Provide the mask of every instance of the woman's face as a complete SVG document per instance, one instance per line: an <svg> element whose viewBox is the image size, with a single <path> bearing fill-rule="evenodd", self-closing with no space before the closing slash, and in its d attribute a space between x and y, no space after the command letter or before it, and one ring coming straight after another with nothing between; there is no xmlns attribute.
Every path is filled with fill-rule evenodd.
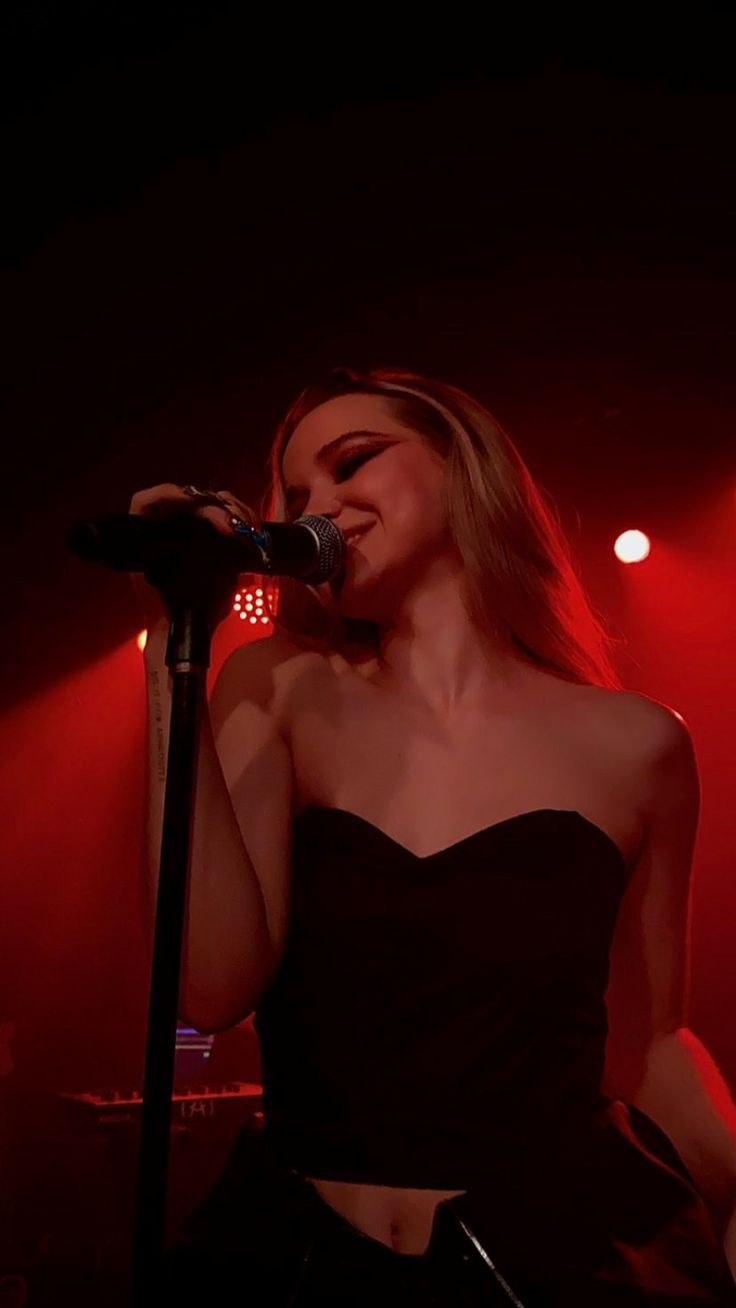
<svg viewBox="0 0 736 1308"><path fill-rule="evenodd" d="M428 567L451 549L445 509L445 462L419 434L400 420L390 400L380 395L351 394L331 399L310 412L295 428L283 454L282 467L289 519L309 514L328 516L345 534L360 526L366 528L365 533L348 540L345 570L330 583L341 612L347 617L386 621L405 595L420 582Z"/></svg>

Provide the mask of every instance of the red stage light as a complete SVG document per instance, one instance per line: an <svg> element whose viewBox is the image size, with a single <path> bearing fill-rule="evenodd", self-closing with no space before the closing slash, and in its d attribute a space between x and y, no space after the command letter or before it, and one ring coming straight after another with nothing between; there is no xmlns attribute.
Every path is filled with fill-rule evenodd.
<svg viewBox="0 0 736 1308"><path fill-rule="evenodd" d="M235 595L233 603L233 612L242 620L248 619L252 624L260 621L267 624L272 618L275 613L277 592L274 586L267 585L265 588L261 586L249 589L243 586Z"/></svg>

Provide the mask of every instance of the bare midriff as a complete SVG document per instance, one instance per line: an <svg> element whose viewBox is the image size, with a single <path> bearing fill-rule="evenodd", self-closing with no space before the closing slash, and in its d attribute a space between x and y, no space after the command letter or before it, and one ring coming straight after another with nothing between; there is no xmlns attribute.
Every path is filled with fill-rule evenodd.
<svg viewBox="0 0 736 1308"><path fill-rule="evenodd" d="M355 1183L310 1177L306 1177L322 1198L359 1232L380 1242L397 1252L414 1255L426 1253L430 1240L435 1210L442 1200L464 1193L460 1190L435 1190L400 1188L361 1183Z"/></svg>

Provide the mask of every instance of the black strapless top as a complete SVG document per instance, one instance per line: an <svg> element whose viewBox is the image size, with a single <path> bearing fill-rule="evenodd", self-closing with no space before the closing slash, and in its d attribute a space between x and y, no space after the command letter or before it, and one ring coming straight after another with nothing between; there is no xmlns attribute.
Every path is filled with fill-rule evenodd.
<svg viewBox="0 0 736 1308"><path fill-rule="evenodd" d="M256 1014L263 1069L264 1137L278 1161L307 1176L401 1187L464 1191L453 1200L526 1303L604 1308L667 1305L736 1305L736 1290L709 1213L672 1141L644 1112L601 1091L607 1025L605 1002L610 944L627 877L623 855L610 836L576 811L540 809L503 820L427 857L418 857L366 820L345 810L310 806L294 822L292 900L289 935L281 966Z"/></svg>
<svg viewBox="0 0 736 1308"><path fill-rule="evenodd" d="M270 1139L284 1161L309 1175L417 1187L462 1188L470 1178L592 1121L605 1102L600 1090L607 1025L604 1000L611 938L626 879L623 855L609 835L575 811L542 809L505 819L429 856L417 857L368 821L349 811L309 806L294 822L291 920L287 946L280 970L255 1017L262 1050L265 1122Z"/></svg>

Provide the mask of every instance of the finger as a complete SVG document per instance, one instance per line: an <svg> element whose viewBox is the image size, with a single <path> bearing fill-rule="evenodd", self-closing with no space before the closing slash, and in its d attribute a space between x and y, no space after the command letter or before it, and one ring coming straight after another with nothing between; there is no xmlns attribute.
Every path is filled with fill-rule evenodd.
<svg viewBox="0 0 736 1308"><path fill-rule="evenodd" d="M130 503L129 512L138 515L164 518L185 511L208 518L218 529L230 531L235 524L230 519L237 518L256 528L259 524L258 517L252 508L227 491L205 491L191 484L184 486L172 483L163 483L134 493Z"/></svg>
<svg viewBox="0 0 736 1308"><path fill-rule="evenodd" d="M179 484L163 483L135 492L132 497L129 511L134 514L165 513L184 505L191 507L192 499Z"/></svg>
<svg viewBox="0 0 736 1308"><path fill-rule="evenodd" d="M202 490L192 485L182 487L183 492L189 497L195 506L211 505L217 507L228 508L229 506L222 494L211 490Z"/></svg>
<svg viewBox="0 0 736 1308"><path fill-rule="evenodd" d="M228 535L232 534L232 529L231 519L233 516L229 508L217 505L204 505L195 509L195 516L206 519L210 522L221 532Z"/></svg>
<svg viewBox="0 0 736 1308"><path fill-rule="evenodd" d="M259 519L253 508L226 490L216 492L219 498L232 514L243 519L250 525L255 527L259 525Z"/></svg>

